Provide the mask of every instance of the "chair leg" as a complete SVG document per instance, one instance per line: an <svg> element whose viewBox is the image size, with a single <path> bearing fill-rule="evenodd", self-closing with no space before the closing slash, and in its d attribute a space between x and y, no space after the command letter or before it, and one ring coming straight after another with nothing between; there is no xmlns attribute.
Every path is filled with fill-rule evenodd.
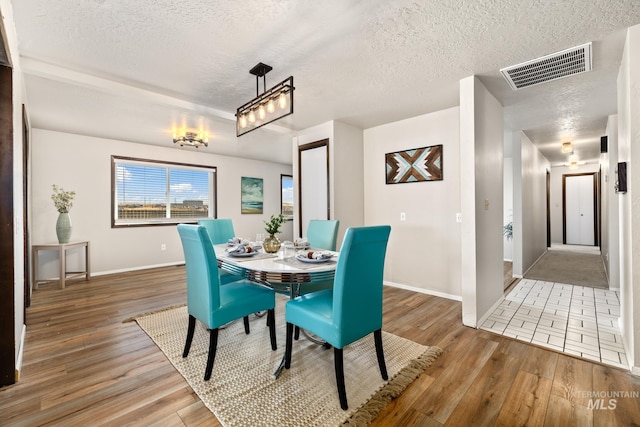
<svg viewBox="0 0 640 427"><path fill-rule="evenodd" d="M285 359L285 368L289 370L291 363L292 346L293 336L293 331L294 327L292 323L287 322L286 327L286 336Z"/></svg>
<svg viewBox="0 0 640 427"><path fill-rule="evenodd" d="M268 309L267 319L267 323L269 327L269 330L272 350L277 350L276 336L275 323L275 313L274 309L270 309L269 311Z"/></svg>
<svg viewBox="0 0 640 427"><path fill-rule="evenodd" d="M341 349L334 347L334 360L336 381L339 395L340 405L343 410L347 410L348 408L345 385L344 377L343 354L343 349Z"/></svg>
<svg viewBox="0 0 640 427"><path fill-rule="evenodd" d="M248 316L244 316L243 321L244 319L244 324L245 334L249 334L250 332L249 322L249 318Z"/></svg>
<svg viewBox="0 0 640 427"><path fill-rule="evenodd" d="M183 352L183 358L188 356L188 355L194 334L196 322L195 316L189 315L189 319L187 336L184 349Z"/></svg>
<svg viewBox="0 0 640 427"><path fill-rule="evenodd" d="M210 379L215 358L216 354L218 335L218 328L210 330L210 339L208 355L207 362L204 379L206 382Z"/></svg>
<svg viewBox="0 0 640 427"><path fill-rule="evenodd" d="M379 330L374 331L374 336L376 352L377 357L380 371L381 375L384 380L388 380L388 376L386 366L383 349L381 329L377 329Z"/></svg>
<svg viewBox="0 0 640 427"><path fill-rule="evenodd" d="M300 328L297 326L295 326L295 330L294 339L297 340L299 339L300 332Z"/></svg>

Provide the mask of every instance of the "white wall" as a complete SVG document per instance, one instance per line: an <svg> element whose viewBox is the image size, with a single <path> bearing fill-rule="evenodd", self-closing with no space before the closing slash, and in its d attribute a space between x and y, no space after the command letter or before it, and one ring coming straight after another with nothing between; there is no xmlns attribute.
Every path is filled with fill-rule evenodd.
<svg viewBox="0 0 640 427"><path fill-rule="evenodd" d="M477 78L472 76L460 81L460 147L462 228L462 293L463 324L474 327L501 300L503 291L503 197L504 130L502 106Z"/></svg>
<svg viewBox="0 0 640 427"><path fill-rule="evenodd" d="M640 25L628 29L618 81L618 162L627 162L628 192L618 195L619 207L620 267L621 326L623 341L634 372L640 375L640 312L633 307L640 307L640 291L634 288L634 283L640 283L640 208L640 192L633 188L640 188L640 174L634 174L634 165L640 164L640 147L638 143L640 139L640 62Z"/></svg>
<svg viewBox="0 0 640 427"><path fill-rule="evenodd" d="M170 146L163 147L90 137L38 129L32 131L33 150L32 199L32 243L37 244L56 242L55 223L58 215L51 199L51 185L56 184L67 190L76 190L76 197L70 213L73 226L72 240L89 240L91 245L91 260L92 274L101 274L183 262L182 248L175 226L111 228L111 155L206 165L217 167L217 184L218 218L233 218L235 233L253 240L257 232L264 232L264 221L272 214L280 214L280 174L291 174L291 166L210 154L200 149L177 149ZM264 215L241 215L240 184L242 175L264 179ZM57 258L54 253L43 253L42 277L57 277ZM292 223L288 222L283 230L282 239L292 239ZM71 257L71 268L80 261L78 254ZM161 244L166 244L166 251L160 251Z"/></svg>
<svg viewBox="0 0 640 427"><path fill-rule="evenodd" d="M459 111L457 107L364 130L364 213L366 225L390 224L392 228L388 246L385 269L385 280L387 284L410 288L415 290L458 299L461 295L460 260L460 227L455 221L455 214L460 211L459 150ZM434 145L443 144L443 180L439 181L393 184L386 185L385 153L393 152ZM400 212L406 213L406 221L400 221Z"/></svg>
<svg viewBox="0 0 640 427"><path fill-rule="evenodd" d="M518 227L519 239L515 244L521 244L521 257L518 274L524 274L547 250L546 190L546 172L551 169L548 161L528 138L525 134L521 132L519 164L517 169L515 165L516 157L514 152L514 176L519 171L520 189L521 196L519 201L521 205L519 209L517 223L514 220L514 227ZM516 264L514 260L514 274Z"/></svg>
<svg viewBox="0 0 640 427"><path fill-rule="evenodd" d="M610 288L620 289L620 283L619 216L619 195L615 193L616 171L618 159L618 115L613 115L608 118L606 135L608 136L608 152L602 155L603 167L602 172L604 175L602 180L603 186L603 202L602 207L603 213L606 212L607 232L603 226L603 241L601 247L602 255L604 259ZM603 221L606 219L603 214Z"/></svg>
<svg viewBox="0 0 640 427"><path fill-rule="evenodd" d="M18 42L13 19L13 12L10 0L0 0L0 9L4 31L3 37L0 37L0 43L4 37L7 48L7 54L12 64L13 122L13 202L14 220L13 224L14 238L13 242L14 256L14 279L13 283L14 291L14 346L16 370L20 370L23 341L23 335L25 331L24 306L24 248L23 239L24 235L23 208L23 164L22 105L27 103L26 98L18 48Z"/></svg>
<svg viewBox="0 0 640 427"><path fill-rule="evenodd" d="M573 170L565 166L555 166L551 167L551 195L550 199L551 203L551 242L557 244L563 244L563 232L562 215L563 211L562 190L562 179L563 175L569 175L585 173L591 173L598 172L600 167L598 163L582 165Z"/></svg>

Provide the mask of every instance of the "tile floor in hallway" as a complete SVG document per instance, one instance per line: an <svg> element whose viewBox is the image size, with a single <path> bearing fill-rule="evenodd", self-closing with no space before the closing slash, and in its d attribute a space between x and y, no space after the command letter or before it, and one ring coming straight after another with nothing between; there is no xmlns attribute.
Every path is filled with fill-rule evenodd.
<svg viewBox="0 0 640 427"><path fill-rule="evenodd" d="M483 323L479 328L552 349L629 370L618 324L620 312L619 294L616 290L601 289L527 279L522 279L509 293L501 304Z"/></svg>

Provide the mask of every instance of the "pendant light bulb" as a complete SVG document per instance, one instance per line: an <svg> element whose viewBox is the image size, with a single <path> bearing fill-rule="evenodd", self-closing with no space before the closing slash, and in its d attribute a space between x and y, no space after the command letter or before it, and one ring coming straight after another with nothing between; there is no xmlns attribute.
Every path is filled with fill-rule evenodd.
<svg viewBox="0 0 640 427"><path fill-rule="evenodd" d="M284 92L281 92L278 98L278 104L281 109L282 109L286 108L287 104L287 100Z"/></svg>
<svg viewBox="0 0 640 427"><path fill-rule="evenodd" d="M242 114L240 118L240 124L241 128L246 128L247 126L247 119L246 114Z"/></svg>
<svg viewBox="0 0 640 427"><path fill-rule="evenodd" d="M260 105L258 111L258 116L260 120L264 120L266 113L264 105Z"/></svg>
<svg viewBox="0 0 640 427"><path fill-rule="evenodd" d="M253 110L252 109L249 113L248 118L249 123L254 124L256 119L255 114Z"/></svg>
<svg viewBox="0 0 640 427"><path fill-rule="evenodd" d="M275 110L275 103L272 97L268 102L267 105L267 110L269 113L273 113Z"/></svg>

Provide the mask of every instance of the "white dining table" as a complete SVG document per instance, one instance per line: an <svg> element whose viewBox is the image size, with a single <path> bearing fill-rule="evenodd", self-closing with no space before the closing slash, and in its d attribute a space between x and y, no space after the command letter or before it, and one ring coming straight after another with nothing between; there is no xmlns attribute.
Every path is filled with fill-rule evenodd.
<svg viewBox="0 0 640 427"><path fill-rule="evenodd" d="M219 268L228 272L265 285L280 291L287 291L292 298L298 296L304 289L305 284L325 282L334 278L339 252L325 251L332 252L334 256L326 262L306 263L298 260L294 257L286 259L279 258L277 254L270 254L260 251L253 256L233 256L226 251L229 246L225 244L214 245Z"/></svg>
<svg viewBox="0 0 640 427"><path fill-rule="evenodd" d="M294 257L286 259L279 258L277 254L270 254L260 251L252 256L233 256L226 251L230 247L225 244L213 245L218 263L218 267L223 270L269 287L278 291L287 292L290 298L294 298L304 291L305 285L333 280L337 263L338 252L332 252L334 256L325 262L301 262ZM285 360L284 356L272 376L275 380L284 368ZM326 343L316 339L303 331L307 338L320 345L326 345ZM298 327L294 338L298 339Z"/></svg>

